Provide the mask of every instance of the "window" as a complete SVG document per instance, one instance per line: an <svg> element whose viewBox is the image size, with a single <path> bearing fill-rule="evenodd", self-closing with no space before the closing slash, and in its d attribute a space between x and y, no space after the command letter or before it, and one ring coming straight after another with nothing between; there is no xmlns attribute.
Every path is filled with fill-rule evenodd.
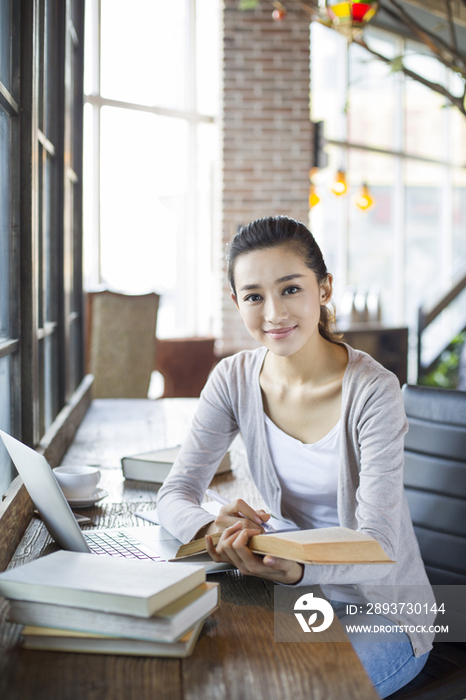
<svg viewBox="0 0 466 700"><path fill-rule="evenodd" d="M466 212L466 121L456 108L447 106L444 99L421 84L395 73L356 44L347 47L345 38L313 21L311 32L311 107L313 121L324 120L330 164L315 177L320 203L311 211L311 226L323 248L330 270L335 273L337 306L346 285L376 287L380 289L384 324L407 325L414 331L417 324L417 311L422 302L435 291L433 286L451 278L459 266L466 263L466 245L464 233ZM374 50L391 57L402 56L407 67L438 82L454 86L455 76L428 54L425 47L376 28L368 27L365 39ZM355 206L354 200L364 181L368 184L377 205L364 213ZM338 168L347 171L348 195L338 198L328 191ZM416 334L411 333L410 380L416 380ZM435 355L439 347L425 342L425 352ZM461 329L451 326L449 340Z"/></svg>
<svg viewBox="0 0 466 700"><path fill-rule="evenodd" d="M216 202L219 149L218 125L220 68L220 4L215 0L137 0L129 5L121 0L89 0L86 17L85 120L85 281L88 289L102 285L126 293L141 293L154 290L162 295L157 326L158 337L213 334L214 330L214 274Z"/></svg>
<svg viewBox="0 0 466 700"><path fill-rule="evenodd" d="M19 262L17 254L19 239L19 184L18 180L19 166L19 150L18 146L19 130L19 43L18 30L19 14L17 5L9 0L0 0L0 428L6 432L18 434L20 427L20 391L19 374L20 366L19 343ZM4 492L9 484L13 475L10 461L2 444L0 448L0 493Z"/></svg>
<svg viewBox="0 0 466 700"><path fill-rule="evenodd" d="M81 232L81 195L83 32L84 0L0 0L0 428L32 446L37 446L78 387L83 377L83 338ZM2 445L0 451L0 493L4 493L13 475L9 459Z"/></svg>

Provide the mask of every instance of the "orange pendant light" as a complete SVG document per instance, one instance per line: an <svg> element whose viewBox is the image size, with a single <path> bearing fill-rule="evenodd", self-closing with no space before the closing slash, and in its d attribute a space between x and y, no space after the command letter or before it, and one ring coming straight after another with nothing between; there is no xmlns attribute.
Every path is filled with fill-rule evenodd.
<svg viewBox="0 0 466 700"><path fill-rule="evenodd" d="M366 183L363 183L362 187L360 192L356 198L355 203L361 210L366 211L370 208L375 204L375 200L371 195L368 187Z"/></svg>
<svg viewBox="0 0 466 700"><path fill-rule="evenodd" d="M346 193L348 188L346 178L346 174L342 169L338 170L336 175L335 180L331 188L331 190L335 195L340 196Z"/></svg>

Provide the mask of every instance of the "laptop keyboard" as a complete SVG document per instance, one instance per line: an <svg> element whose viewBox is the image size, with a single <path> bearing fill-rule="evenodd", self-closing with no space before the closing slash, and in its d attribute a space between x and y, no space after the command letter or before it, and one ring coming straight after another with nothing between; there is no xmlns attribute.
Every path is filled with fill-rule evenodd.
<svg viewBox="0 0 466 700"><path fill-rule="evenodd" d="M107 532L98 532L83 532L86 541L92 553L99 555L103 555L134 559L149 559L155 561L165 561L165 559L139 541L123 531Z"/></svg>

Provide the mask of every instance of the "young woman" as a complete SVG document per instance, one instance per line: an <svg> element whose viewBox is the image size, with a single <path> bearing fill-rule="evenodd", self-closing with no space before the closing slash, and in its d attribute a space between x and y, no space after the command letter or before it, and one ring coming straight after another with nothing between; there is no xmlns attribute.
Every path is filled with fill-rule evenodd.
<svg viewBox="0 0 466 700"><path fill-rule="evenodd" d="M241 352L218 363L203 391L190 433L169 476L159 493L158 510L162 524L183 542L205 535L211 558L234 564L242 574L259 576L286 585L321 584L343 622L347 602L355 603L362 612L345 620L351 624L383 625L389 631L377 636L349 636L381 698L387 696L414 678L425 664L434 634L419 632L419 618L413 613L415 602L429 609L435 602L423 566L403 490L403 443L407 425L398 379L366 354L342 344L332 330L333 316L328 307L332 294L332 280L313 236L303 224L286 217L268 217L244 226L232 241L228 254L228 272L233 300L250 334L262 345L258 350ZM246 447L251 475L270 512L305 529L339 525L373 535L396 565L307 565L253 553L246 547L250 537L262 531L258 523L271 517L263 510L256 511L241 499L222 507L217 519L199 506L218 463L239 431ZM385 603L386 616L369 614L367 603ZM223 532L215 549L209 534ZM435 614L429 612L421 623L432 624ZM396 628L406 625L408 634Z"/></svg>

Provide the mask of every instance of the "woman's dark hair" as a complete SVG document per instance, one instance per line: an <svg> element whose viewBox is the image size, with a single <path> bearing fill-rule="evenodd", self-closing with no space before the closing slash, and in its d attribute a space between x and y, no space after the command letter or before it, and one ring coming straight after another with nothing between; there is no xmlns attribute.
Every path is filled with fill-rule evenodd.
<svg viewBox="0 0 466 700"><path fill-rule="evenodd" d="M303 259L307 267L313 271L319 284L323 283L327 279L328 273L320 248L311 233L304 224L285 216L277 216L258 219L242 227L234 237L227 248L227 270L229 283L233 293L236 297L234 277L234 267L236 259L239 255L263 249L272 248L285 244L292 246ZM320 313L319 330L322 337L331 342L339 342L342 336L334 331L335 311L322 304Z"/></svg>

